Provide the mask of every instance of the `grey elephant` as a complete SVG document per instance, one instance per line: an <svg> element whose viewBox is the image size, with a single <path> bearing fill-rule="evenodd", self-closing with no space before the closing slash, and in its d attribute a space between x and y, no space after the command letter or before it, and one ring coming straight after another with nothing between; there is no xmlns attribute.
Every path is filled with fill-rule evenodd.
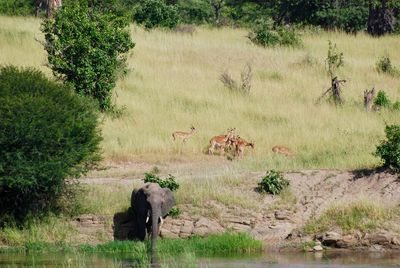
<svg viewBox="0 0 400 268"><path fill-rule="evenodd" d="M152 251L156 251L156 242L160 227L159 225L167 215L171 209L175 204L175 200L172 191L167 188L162 188L156 183L146 183L141 188L133 190L131 198L131 205L134 211L135 229L134 236L138 239L144 241L146 234L151 235L151 247Z"/></svg>

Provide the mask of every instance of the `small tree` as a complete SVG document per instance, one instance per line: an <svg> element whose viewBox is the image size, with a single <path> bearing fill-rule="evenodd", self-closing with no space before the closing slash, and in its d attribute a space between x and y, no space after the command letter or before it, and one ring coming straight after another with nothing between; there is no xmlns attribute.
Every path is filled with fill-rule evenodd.
<svg viewBox="0 0 400 268"><path fill-rule="evenodd" d="M126 54L134 45L130 38L129 32L125 30L129 22L127 18L117 16L113 14L99 13L101 12L89 8L85 1L79 1L72 4L64 6L62 9L56 12L54 20L45 20L42 26L42 30L45 35L45 48L48 53L48 60L54 74L67 84L72 85L77 93L91 97L97 100L99 106L102 111L110 110L114 107L111 100L112 94L112 89L115 87L117 76L125 71Z"/></svg>
<svg viewBox="0 0 400 268"><path fill-rule="evenodd" d="M145 0L138 8L135 12L133 17L135 21L139 24L143 25L146 29L150 29L158 27L173 29L178 25L179 21L179 16L177 10L174 6L164 4L166 3L162 0Z"/></svg>
<svg viewBox="0 0 400 268"><path fill-rule="evenodd" d="M30 69L20 70L14 67L0 68L0 206L0 225L4 223L9 219L18 223L24 221L29 214L38 217L49 212L57 213L64 209L64 205L74 204L74 180L90 169L100 159L99 146L101 139L97 123L98 118L95 105L86 98L78 96L70 88L47 79L41 72ZM68 200L68 204L64 204L64 200Z"/></svg>
<svg viewBox="0 0 400 268"><path fill-rule="evenodd" d="M386 140L382 141L379 146L377 146L376 150L375 155L380 157L382 159L384 168L385 167L391 168L399 173L400 169L400 125L387 125L385 129L386 136Z"/></svg>

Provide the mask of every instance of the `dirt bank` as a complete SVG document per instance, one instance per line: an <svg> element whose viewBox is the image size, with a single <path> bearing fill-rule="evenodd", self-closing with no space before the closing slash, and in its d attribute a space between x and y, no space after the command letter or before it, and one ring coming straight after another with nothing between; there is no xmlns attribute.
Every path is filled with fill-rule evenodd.
<svg viewBox="0 0 400 268"><path fill-rule="evenodd" d="M345 204L362 200L384 206L396 207L400 205L400 181L397 175L382 171L367 171L308 170L299 172L288 172L283 175L290 181L291 189L290 196L277 197L269 195L262 195L255 190L256 183L265 172L246 172L242 170L237 170L243 180L235 186L240 193L257 203L255 208L245 208L238 205L231 205L211 199L199 204L181 203L177 206L181 209L182 213L177 219L167 218L161 232L161 236L179 238L183 238L195 235L205 235L227 231L246 232L256 238L264 241L267 246L282 247L292 244L297 244L313 240L319 240L325 245L334 247L357 248L371 248L379 250L383 248L400 248L400 219L396 218L390 220L370 233L356 231L344 232L333 225L331 232L314 235L305 235L301 228L312 219L318 218L325 210L337 204ZM81 233L88 236L96 232L95 228L107 228L110 239L115 236L124 238L131 227L130 223L125 218L113 219L113 215L106 215L100 217L82 216L79 221L72 222ZM123 166L115 166L113 174L119 174L115 177L99 178L92 176L84 181L90 184L102 184L111 186L117 184L131 185L134 181L138 182L142 178L143 170L149 170L153 165L141 164ZM165 174L173 172L183 179L196 180L197 172L209 172L207 176L213 176L212 167L206 170L199 165L180 164L161 167ZM134 173L127 171L133 169L138 171ZM223 188L218 190L224 192Z"/></svg>

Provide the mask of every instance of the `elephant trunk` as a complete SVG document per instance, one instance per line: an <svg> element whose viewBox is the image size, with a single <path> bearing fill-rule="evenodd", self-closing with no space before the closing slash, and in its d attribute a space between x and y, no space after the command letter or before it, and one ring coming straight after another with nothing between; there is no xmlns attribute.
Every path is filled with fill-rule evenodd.
<svg viewBox="0 0 400 268"><path fill-rule="evenodd" d="M151 216L152 218L152 232L151 237L152 235L151 242L151 248L152 252L156 251L156 244L159 231L159 225L158 221L161 216L161 212L156 210L152 210Z"/></svg>

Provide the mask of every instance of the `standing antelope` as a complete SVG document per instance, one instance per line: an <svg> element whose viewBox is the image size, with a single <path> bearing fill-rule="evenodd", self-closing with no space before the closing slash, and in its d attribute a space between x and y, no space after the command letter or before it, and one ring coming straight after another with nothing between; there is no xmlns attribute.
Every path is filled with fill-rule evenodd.
<svg viewBox="0 0 400 268"><path fill-rule="evenodd" d="M293 152L288 148L284 146L277 145L273 147L272 150L275 153L281 154L287 156L292 156L293 154Z"/></svg>
<svg viewBox="0 0 400 268"><path fill-rule="evenodd" d="M236 130L236 128L230 128L232 129L228 129L228 133L225 135L214 136L210 141L210 146L208 152L210 155L214 155L214 150L217 149L223 149L224 152L225 147L228 146L231 140L234 136L234 134Z"/></svg>
<svg viewBox="0 0 400 268"><path fill-rule="evenodd" d="M248 142L240 137L239 136L233 140L233 142L235 146L235 156L237 156L241 158L243 158L244 152L245 147L249 146L253 148L254 150L254 143L252 142Z"/></svg>
<svg viewBox="0 0 400 268"><path fill-rule="evenodd" d="M191 126L191 130L190 132L186 132L178 131L174 132L172 135L174 141L179 138L183 140L183 142L186 142L188 138L189 139L196 131L196 128L193 126Z"/></svg>

